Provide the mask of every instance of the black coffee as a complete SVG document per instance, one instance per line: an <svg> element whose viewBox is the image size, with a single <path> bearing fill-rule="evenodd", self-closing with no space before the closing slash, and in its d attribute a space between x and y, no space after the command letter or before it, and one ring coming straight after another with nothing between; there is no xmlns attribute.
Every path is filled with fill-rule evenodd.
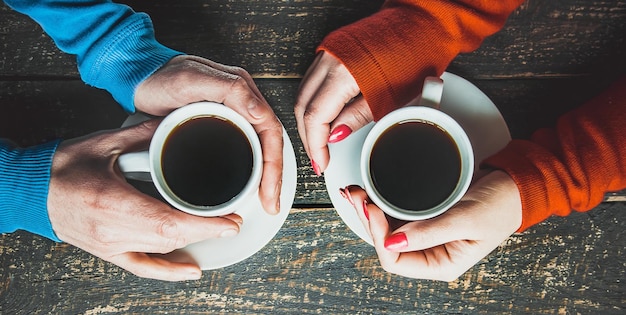
<svg viewBox="0 0 626 315"><path fill-rule="evenodd" d="M172 192L181 199L196 206L213 206L229 201L241 191L247 183L252 173L253 161L251 145L241 130L230 122L214 117L198 117L185 122L174 129L167 138L164 145L161 164L164 178Z"/></svg>
<svg viewBox="0 0 626 315"><path fill-rule="evenodd" d="M432 124L416 121L411 121L397 124L387 129L374 144L370 160L370 170L375 188L386 201L402 209L418 211L426 210L442 203L454 190L460 178L461 160L459 152L454 141L447 132Z"/></svg>

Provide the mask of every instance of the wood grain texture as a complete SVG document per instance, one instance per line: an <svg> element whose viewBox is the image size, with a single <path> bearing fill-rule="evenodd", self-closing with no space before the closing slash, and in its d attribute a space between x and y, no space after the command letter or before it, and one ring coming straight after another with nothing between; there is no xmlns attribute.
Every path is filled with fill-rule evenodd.
<svg viewBox="0 0 626 315"><path fill-rule="evenodd" d="M264 249L243 262L220 270L205 271L201 280L182 283L169 283L137 278L112 265L68 245L58 244L21 232L0 238L0 314L215 314L233 313L244 314L612 314L623 314L626 307L626 288L624 284L626 228L626 204L610 203L584 214L574 214L566 218L554 218L520 235L513 236L491 254L457 280L450 283L407 279L389 274L380 268L373 248L356 237L344 224L332 209L293 209L280 233Z"/></svg>
<svg viewBox="0 0 626 315"><path fill-rule="evenodd" d="M154 22L157 39L170 47L192 54L203 56L221 63L242 66L257 77L301 77L312 60L315 47L330 31L376 12L383 1L305 0L293 1L259 0L252 1L238 0L228 1L190 0L181 2L163 1L123 1L138 11L150 13ZM626 69L626 37L626 1L573 0L563 1L529 0L511 15L503 30L488 38L476 52L460 55L450 67L460 74L473 79L574 77ZM2 5L0 9L0 42L3 48L0 52L0 76L33 76L78 77L73 57L61 53L34 22Z"/></svg>
<svg viewBox="0 0 626 315"><path fill-rule="evenodd" d="M297 134L293 112L299 81L313 59L314 48L329 31L376 12L383 1L331 0L228 0L134 1L124 2L152 16L158 39L171 47L227 64L243 66L249 71L287 129L297 155L298 179L295 206L281 231L266 247L246 261L223 269L205 272L201 280L182 283L170 283L141 279L67 244L56 244L25 232L0 236L0 314L350 314L624 314L626 307L625 263L626 225L626 191L607 194L605 203L586 213L575 213L566 218L554 217L520 235L515 235L458 280L450 283L405 279L382 271L372 248L351 232L334 212L322 178L314 176ZM510 17L503 30L486 40L479 50L457 57L448 70L469 79L489 96L500 109L514 137L527 138L536 128L552 126L559 115L583 103L606 87L615 77L626 73L626 1L574 0L529 0ZM126 116L107 93L86 86L79 80L74 57L61 53L35 23L0 3L0 135L26 146L57 138L70 138L119 126Z"/></svg>
<svg viewBox="0 0 626 315"><path fill-rule="evenodd" d="M280 233L266 248L245 262L221 270L206 272L201 281L173 284L136 278L114 266L65 244L58 245L29 234L20 232L0 237L0 313L17 314L69 313L74 314L178 313L182 314L205 313L343 314L350 313L375 314L432 313L443 314L466 313L489 314L495 313L574 314L596 313L620 314L625 308L624 263L624 201L605 204L588 213L573 215L567 218L554 218L524 234L513 236L507 243L458 280L451 283L410 280L387 274L378 266L374 252L348 229L331 208L309 208L313 204L330 203L321 179L313 176L295 132L291 107L298 80L258 80L259 86L289 131L298 156L298 185L295 207ZM0 82L0 103L16 115L0 117L1 132L21 143L37 143L50 137L72 137L95 131L119 126L125 117L106 93L94 90L77 81L27 82ZM520 86L517 82L484 80L476 83L494 92L500 90L509 98L515 90L522 95L530 90L543 90L545 82ZM512 105L502 107L503 112L511 111L523 117L538 117ZM522 130L525 123L513 120ZM610 194L614 198L625 194Z"/></svg>

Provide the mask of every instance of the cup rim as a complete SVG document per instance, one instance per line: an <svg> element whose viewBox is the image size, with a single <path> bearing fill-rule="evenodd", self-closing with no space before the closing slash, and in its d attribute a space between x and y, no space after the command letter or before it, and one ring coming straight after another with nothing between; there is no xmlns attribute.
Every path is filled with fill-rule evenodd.
<svg viewBox="0 0 626 315"><path fill-rule="evenodd" d="M238 206L247 201L258 189L262 174L262 151L260 141L256 132L250 123L242 116L231 108L219 103L205 101L186 105L175 110L165 117L156 130L150 144L149 153L150 166L152 181L163 198L174 207L188 213L200 216L220 216L235 212ZM252 172L248 181L242 190L227 202L218 205L206 206L195 205L185 201L176 195L166 183L161 166L161 152L170 133L178 126L188 121L200 117L217 117L228 120L240 129L247 139L251 147L253 158Z"/></svg>
<svg viewBox="0 0 626 315"><path fill-rule="evenodd" d="M360 156L359 165L364 188L370 199L386 213L395 218L406 221L425 220L441 214L446 211L461 199L469 187L473 176L475 162L471 143L464 129L451 117L440 110L425 106L408 106L393 111L378 121L369 132L365 139ZM391 127L397 124L412 121L431 123L445 130L453 140L458 148L461 159L461 173L456 186L450 196L437 205L427 209L415 211L398 207L385 200L375 188L372 181L369 161L373 147L378 137Z"/></svg>

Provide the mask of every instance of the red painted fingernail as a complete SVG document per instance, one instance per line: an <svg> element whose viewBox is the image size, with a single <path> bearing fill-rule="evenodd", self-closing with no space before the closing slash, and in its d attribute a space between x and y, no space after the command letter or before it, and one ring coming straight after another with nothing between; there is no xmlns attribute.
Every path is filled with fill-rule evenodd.
<svg viewBox="0 0 626 315"><path fill-rule="evenodd" d="M395 251L404 249L408 247L408 240L406 234L402 232L391 235L387 238L384 243L384 247L389 250L393 250Z"/></svg>
<svg viewBox="0 0 626 315"><path fill-rule="evenodd" d="M369 221L369 213L367 207L367 201L365 200L364 199L362 204L363 206L363 212L367 220Z"/></svg>
<svg viewBox="0 0 626 315"><path fill-rule="evenodd" d="M313 160L311 160L311 164L314 171L317 176L321 176L321 172L318 164Z"/></svg>
<svg viewBox="0 0 626 315"><path fill-rule="evenodd" d="M328 139L329 144L330 143L335 143L340 141L344 139L352 133L352 132L351 128L344 124L337 126L331 133Z"/></svg>

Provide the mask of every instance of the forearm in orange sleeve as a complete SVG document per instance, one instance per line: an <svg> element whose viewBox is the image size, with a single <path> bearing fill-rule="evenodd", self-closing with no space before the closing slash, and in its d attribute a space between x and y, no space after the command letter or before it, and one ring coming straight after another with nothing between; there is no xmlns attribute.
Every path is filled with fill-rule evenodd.
<svg viewBox="0 0 626 315"><path fill-rule="evenodd" d="M600 94L579 108L560 117L555 129L541 129L534 133L530 140L513 140L502 151L487 159L483 165L504 170L513 178L519 188L522 202L523 216L521 231L548 218L552 215L566 216L573 210L582 212L593 208L602 202L605 193L626 188L626 75Z"/></svg>
<svg viewBox="0 0 626 315"><path fill-rule="evenodd" d="M460 53L471 51L479 47L484 38L498 31L504 24L508 17L524 0L458 0L454 1L416 0L388 0L376 14L339 29L329 34L318 47L318 51L324 51L337 57L349 70L357 82L364 97L372 110L376 121L390 111L406 104L421 92L421 87L426 76L441 75L456 56Z"/></svg>

